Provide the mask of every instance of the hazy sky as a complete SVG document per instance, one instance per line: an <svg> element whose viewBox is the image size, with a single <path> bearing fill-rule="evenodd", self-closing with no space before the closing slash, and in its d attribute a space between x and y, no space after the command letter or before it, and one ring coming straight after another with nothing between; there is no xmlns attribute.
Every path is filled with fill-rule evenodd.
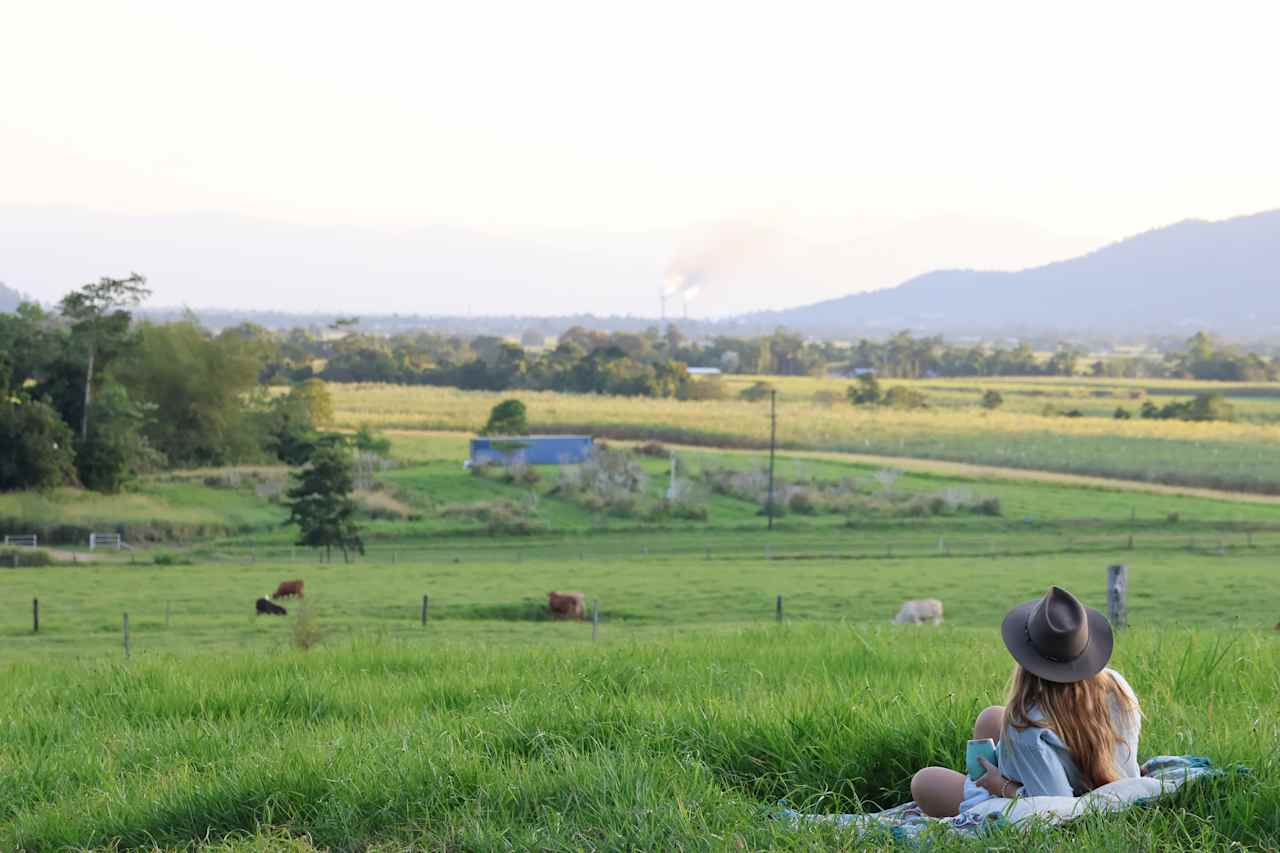
<svg viewBox="0 0 1280 853"><path fill-rule="evenodd" d="M1279 3L745 3L483 2L337 3L7 2L0 15L0 205L53 205L142 214L216 211L306 225L357 225L389 231L443 223L516 236L675 233L727 220L771 223L819 242L953 216L1016 224L1013 235L1037 232L1047 261L1080 239L1110 240L1186 217L1220 218L1280 206ZM1024 264L1028 248L1011 235L1007 263L993 250L988 265ZM836 292L891 283L854 275L830 285ZM939 248L921 245L921 262L938 263Z"/></svg>

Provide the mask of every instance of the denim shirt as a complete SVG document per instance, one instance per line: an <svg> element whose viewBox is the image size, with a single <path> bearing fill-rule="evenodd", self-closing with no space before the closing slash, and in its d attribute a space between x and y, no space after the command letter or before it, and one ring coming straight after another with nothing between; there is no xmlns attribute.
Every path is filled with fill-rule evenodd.
<svg viewBox="0 0 1280 853"><path fill-rule="evenodd" d="M998 766L1005 777L1022 782L1024 796L1080 796L1092 787L1076 766L1065 744L1052 729L1030 726L1021 731L1007 724L998 747ZM1114 755L1115 765L1122 778L1136 778L1140 775L1137 753L1141 722L1137 699L1127 681L1115 671L1107 669L1135 708L1133 713L1126 713L1113 698L1110 702L1113 728L1121 736ZM1033 707L1028 710L1028 716L1035 721L1044 719L1038 708Z"/></svg>
<svg viewBox="0 0 1280 853"><path fill-rule="evenodd" d="M1056 732L1051 729L1030 726L1022 730L1007 725L997 747L997 764L1004 777L1022 782L1019 796L1079 796L1089 791L1092 787L1077 767L1066 746ZM1141 721L1137 698L1129 684L1118 672L1108 669L1133 706L1133 712L1125 712L1113 698L1111 704L1112 723L1120 738L1114 755L1116 767L1122 779L1140 777L1137 752ZM962 810L988 798L988 793L966 778ZM1030 719L1043 720L1043 714L1034 706L1027 711Z"/></svg>

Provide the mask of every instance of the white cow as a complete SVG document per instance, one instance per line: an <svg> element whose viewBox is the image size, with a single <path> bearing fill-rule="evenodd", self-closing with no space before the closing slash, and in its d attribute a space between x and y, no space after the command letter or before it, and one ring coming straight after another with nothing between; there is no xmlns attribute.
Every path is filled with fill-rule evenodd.
<svg viewBox="0 0 1280 853"><path fill-rule="evenodd" d="M926 599L910 600L904 603L892 621L892 624L920 624L931 623L937 626L943 622L943 603L937 599L930 598Z"/></svg>

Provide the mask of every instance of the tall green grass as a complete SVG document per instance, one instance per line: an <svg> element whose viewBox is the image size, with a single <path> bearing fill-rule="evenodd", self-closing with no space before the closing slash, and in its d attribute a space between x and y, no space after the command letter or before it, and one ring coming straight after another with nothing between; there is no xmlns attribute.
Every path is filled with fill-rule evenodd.
<svg viewBox="0 0 1280 853"><path fill-rule="evenodd" d="M427 646L364 638L304 652L177 659L157 654L122 663L10 664L0 685L0 848L8 850L213 846L223 849L778 849L855 848L857 837L834 829L799 829L767 819L766 811L780 799L806 810L835 813L905 800L912 771L926 764L959 765L973 716L999 697L1010 664L993 629L785 625L605 647L531 646L498 654L481 644L448 642ZM1146 630L1122 633L1114 663L1134 685L1144 705L1143 755L1193 752L1253 767L1253 775L1206 784L1158 805L1027 837L1008 836L994 843L1015 849L1192 850L1280 844L1280 721L1280 643L1264 634Z"/></svg>

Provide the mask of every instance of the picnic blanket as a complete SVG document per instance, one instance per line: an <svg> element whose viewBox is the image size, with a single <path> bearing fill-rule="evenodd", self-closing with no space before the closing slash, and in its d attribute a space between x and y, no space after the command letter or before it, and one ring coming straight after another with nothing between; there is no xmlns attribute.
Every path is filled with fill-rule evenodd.
<svg viewBox="0 0 1280 853"><path fill-rule="evenodd" d="M956 817L940 819L927 818L913 801L878 813L829 815L804 814L784 806L774 813L775 818L792 821L797 827L809 823L825 823L869 834L889 833L894 840L917 846L923 833L943 831L976 838L995 829L1038 821L1052 825L1061 824L1088 812L1116 812L1172 793L1188 782L1225 772L1212 766L1208 758L1193 756L1156 756L1143 765L1144 777L1119 780L1078 797L1038 796L1007 798L990 797L968 807Z"/></svg>

